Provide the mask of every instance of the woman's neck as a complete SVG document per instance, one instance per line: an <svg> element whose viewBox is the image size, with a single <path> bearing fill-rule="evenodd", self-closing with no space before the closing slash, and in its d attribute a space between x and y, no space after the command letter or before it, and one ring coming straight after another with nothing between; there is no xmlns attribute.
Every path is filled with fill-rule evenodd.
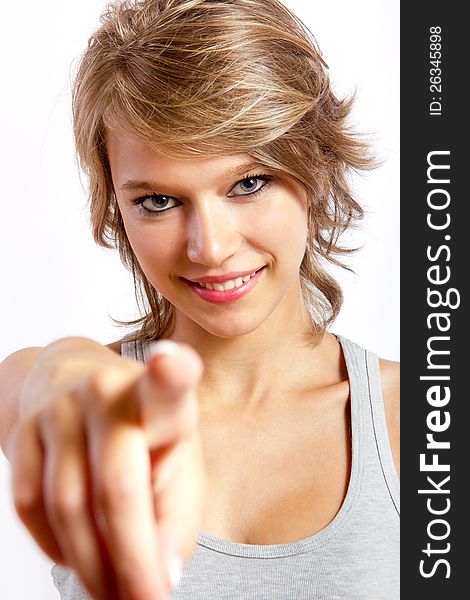
<svg viewBox="0 0 470 600"><path fill-rule="evenodd" d="M325 340L323 333L317 330L301 297L297 303L292 303L288 310L275 310L264 322L251 332L235 337L222 337L213 335L180 313L176 313L173 330L167 337L172 340L190 344L198 351L202 358L205 366L200 388L200 398L202 403L214 408L257 404L280 395L297 384L301 385L306 377L306 359L311 366L307 371L310 378L318 368L319 378L325 365L324 341L331 350L331 340ZM333 337L327 334L327 338Z"/></svg>

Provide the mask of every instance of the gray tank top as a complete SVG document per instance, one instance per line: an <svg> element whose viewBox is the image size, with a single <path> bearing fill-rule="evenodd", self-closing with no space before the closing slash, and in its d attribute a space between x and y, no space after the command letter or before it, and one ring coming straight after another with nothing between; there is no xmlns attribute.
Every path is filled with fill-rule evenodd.
<svg viewBox="0 0 470 600"><path fill-rule="evenodd" d="M336 336L342 345L350 383L352 438L352 468L346 497L337 515L326 527L312 536L289 543L270 545L253 545L230 542L201 532L196 549L184 568L181 581L171 595L171 600L395 600L399 600L399 484L393 461L387 430L381 388L378 357L341 336ZM63 600L90 600L72 571L55 565L52 569L53 580ZM129 342L122 345L122 355L145 362L147 358L147 347L140 343Z"/></svg>

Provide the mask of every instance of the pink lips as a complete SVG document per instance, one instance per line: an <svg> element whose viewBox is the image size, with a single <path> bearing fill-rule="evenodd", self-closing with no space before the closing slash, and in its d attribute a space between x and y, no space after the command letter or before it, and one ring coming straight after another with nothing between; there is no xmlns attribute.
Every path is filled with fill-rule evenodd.
<svg viewBox="0 0 470 600"><path fill-rule="evenodd" d="M186 284L190 287L195 294L205 301L218 304L232 302L242 298L250 292L258 282L266 267L263 267L245 283L240 287L225 291L210 290L200 286L196 283L187 279L183 279ZM231 277L218 277L218 281L216 277L209 277L198 279L199 282L204 283L221 283L233 278L235 278L230 273ZM235 274L239 277L247 275L251 273L246 271L243 275Z"/></svg>
<svg viewBox="0 0 470 600"><path fill-rule="evenodd" d="M262 268L254 269L249 271L237 272L232 272L219 276L207 276L188 280L195 283L199 283L203 284L208 283L223 283L227 281L245 277L261 269Z"/></svg>

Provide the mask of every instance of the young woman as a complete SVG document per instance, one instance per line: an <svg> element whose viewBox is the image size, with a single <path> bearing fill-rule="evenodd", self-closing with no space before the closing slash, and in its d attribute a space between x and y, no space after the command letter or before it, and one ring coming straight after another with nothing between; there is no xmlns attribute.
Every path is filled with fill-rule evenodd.
<svg viewBox="0 0 470 600"><path fill-rule="evenodd" d="M63 338L45 347L19 350L1 364L2 445L12 463L14 500L18 513L40 547L57 563L52 572L62 599L164 599L172 587L172 598L394 599L398 597L398 366L326 330L341 309L340 287L324 268L327 261L340 265L340 235L363 215L348 186L348 171L369 168L372 162L363 143L347 129L351 102L334 97L321 56L308 29L277 0L150 0L110 4L82 59L74 87L74 130L79 159L89 178L91 218L95 239L104 246L115 246L133 275L146 309L133 334L106 347L86 338Z"/></svg>

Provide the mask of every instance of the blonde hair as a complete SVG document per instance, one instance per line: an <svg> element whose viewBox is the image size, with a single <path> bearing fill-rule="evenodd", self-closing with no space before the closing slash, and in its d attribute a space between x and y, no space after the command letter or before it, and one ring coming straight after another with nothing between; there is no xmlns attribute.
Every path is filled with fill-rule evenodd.
<svg viewBox="0 0 470 600"><path fill-rule="evenodd" d="M332 91L326 66L313 36L303 23L278 0L120 0L109 5L101 18L101 26L92 36L79 65L73 89L73 115L76 146L80 163L89 180L91 220L94 238L99 245L118 248L122 260L134 276L137 298L144 316L127 324L139 325L139 338L157 339L173 319L173 307L147 280L128 241L114 193L106 149L106 130L130 132L157 149L175 157L183 157L246 153L270 169L294 180L307 192L309 232L308 245L300 270L302 294L317 328L326 328L336 317L342 304L342 293L337 281L319 264L324 260L347 268L338 257L353 250L339 246L339 236L364 214L362 208L351 195L348 179L349 171L371 168L372 162L365 143L349 130L347 121L353 98L337 99Z"/></svg>

